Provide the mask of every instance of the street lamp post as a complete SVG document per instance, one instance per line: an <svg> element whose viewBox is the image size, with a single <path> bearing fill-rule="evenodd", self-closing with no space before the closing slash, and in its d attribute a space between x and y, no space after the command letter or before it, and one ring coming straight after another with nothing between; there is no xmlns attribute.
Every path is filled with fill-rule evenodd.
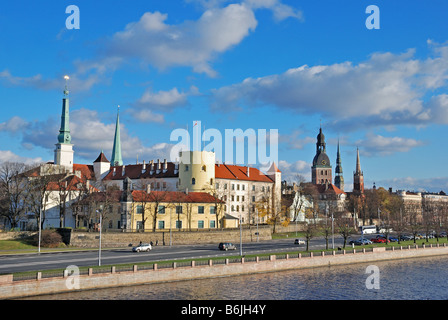
<svg viewBox="0 0 448 320"><path fill-rule="evenodd" d="M100 205L100 209L96 212L99 213L99 244L98 261L98 266L101 266L101 249L102 231L102 205Z"/></svg>
<svg viewBox="0 0 448 320"><path fill-rule="evenodd" d="M240 224L239 222L240 226L240 256L242 256L243 255L242 250L242 221L241 212L240 214L240 218L239 220Z"/></svg>

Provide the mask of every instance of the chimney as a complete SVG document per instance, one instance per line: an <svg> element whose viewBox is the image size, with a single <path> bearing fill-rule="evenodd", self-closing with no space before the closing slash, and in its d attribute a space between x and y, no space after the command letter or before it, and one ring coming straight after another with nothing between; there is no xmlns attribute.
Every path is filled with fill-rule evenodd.
<svg viewBox="0 0 448 320"><path fill-rule="evenodd" d="M247 166L247 177L250 177L250 168L251 167Z"/></svg>
<svg viewBox="0 0 448 320"><path fill-rule="evenodd" d="M126 171L126 167L124 164L122 167L122 176L124 176Z"/></svg>
<svg viewBox="0 0 448 320"><path fill-rule="evenodd" d="M188 188L186 188L185 193L187 196L188 194Z"/></svg>
<svg viewBox="0 0 448 320"><path fill-rule="evenodd" d="M150 162L151 167L150 169L150 173L152 176L154 169L154 162L152 159Z"/></svg>
<svg viewBox="0 0 448 320"><path fill-rule="evenodd" d="M151 192L151 184L148 183L146 186L146 191L149 195Z"/></svg>
<svg viewBox="0 0 448 320"><path fill-rule="evenodd" d="M143 161L142 170L142 174L146 172L146 163L144 159Z"/></svg>
<svg viewBox="0 0 448 320"><path fill-rule="evenodd" d="M161 163L159 158L157 161L157 167L156 172L157 174L160 173L161 169Z"/></svg>
<svg viewBox="0 0 448 320"><path fill-rule="evenodd" d="M164 165L163 172L166 173L168 169L168 164L166 159L164 159Z"/></svg>
<svg viewBox="0 0 448 320"><path fill-rule="evenodd" d="M113 176L117 175L116 174L116 169L114 166L113 171Z"/></svg>

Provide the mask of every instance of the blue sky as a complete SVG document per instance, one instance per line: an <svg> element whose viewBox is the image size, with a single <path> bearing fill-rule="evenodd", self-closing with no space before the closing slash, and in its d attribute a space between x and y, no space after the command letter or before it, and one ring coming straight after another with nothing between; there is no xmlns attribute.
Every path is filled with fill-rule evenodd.
<svg viewBox="0 0 448 320"><path fill-rule="evenodd" d="M169 141L173 129L191 127L194 120L200 120L204 128L227 129L279 129L279 167L286 179L300 173L310 180L310 167L315 151L316 138L321 122L327 141L327 150L334 168L338 138L341 144L342 162L347 191L351 190L356 150L358 146L367 189L373 185L411 190L448 191L446 138L448 119L448 40L447 25L448 3L442 0L422 1L380 1L206 0L135 0L131 3L120 1L83 1L20 0L0 3L0 93L1 99L0 128L0 161L51 161L57 139L65 74L69 75L72 141L75 145L75 162L91 163L102 149L110 159L117 106L120 105L123 154L126 163L135 163L136 158L148 160L169 158L170 149L176 142ZM80 30L66 28L66 7L74 4L80 9ZM365 24L369 4L379 7L380 29L368 30Z"/></svg>

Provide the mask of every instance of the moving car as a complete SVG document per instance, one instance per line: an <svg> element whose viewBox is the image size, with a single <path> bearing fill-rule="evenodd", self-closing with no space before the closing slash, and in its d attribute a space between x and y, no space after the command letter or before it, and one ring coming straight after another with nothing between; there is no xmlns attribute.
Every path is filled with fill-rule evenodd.
<svg viewBox="0 0 448 320"><path fill-rule="evenodd" d="M140 244L137 246L132 248L132 251L135 252L150 252L148 251L152 250L152 246L149 244Z"/></svg>
<svg viewBox="0 0 448 320"><path fill-rule="evenodd" d="M305 242L305 241L301 239L295 239L294 245L295 244L299 245L303 244L304 246Z"/></svg>
<svg viewBox="0 0 448 320"><path fill-rule="evenodd" d="M220 243L218 247L221 250L226 250L224 251L231 250L236 250L236 246L229 242L225 243Z"/></svg>

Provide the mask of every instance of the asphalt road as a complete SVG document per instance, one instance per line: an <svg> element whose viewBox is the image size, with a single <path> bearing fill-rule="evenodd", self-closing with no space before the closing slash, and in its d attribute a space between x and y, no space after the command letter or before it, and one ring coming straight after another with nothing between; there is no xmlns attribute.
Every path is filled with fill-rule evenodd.
<svg viewBox="0 0 448 320"><path fill-rule="evenodd" d="M236 251L222 251L218 250L218 244L196 245L156 246L149 252L136 253L131 251L131 248L109 249L105 249L101 250L101 265L114 265L128 263L132 263L191 258L201 258L225 256L232 256L240 254L240 243L235 243L236 247ZM28 271L42 271L52 269L63 269L70 265L75 265L79 267L92 266L97 266L99 261L99 257L98 251L78 251L74 252L40 253L13 255L4 255L0 256L0 274ZM243 255L247 254L277 252L297 250L305 250L305 245L294 245L294 238L288 239L276 240L257 242L243 243ZM325 248L325 239L321 238L317 238L310 241L310 249L321 249ZM335 247L342 245L342 238L335 235ZM329 245L331 247L332 243L330 238Z"/></svg>

